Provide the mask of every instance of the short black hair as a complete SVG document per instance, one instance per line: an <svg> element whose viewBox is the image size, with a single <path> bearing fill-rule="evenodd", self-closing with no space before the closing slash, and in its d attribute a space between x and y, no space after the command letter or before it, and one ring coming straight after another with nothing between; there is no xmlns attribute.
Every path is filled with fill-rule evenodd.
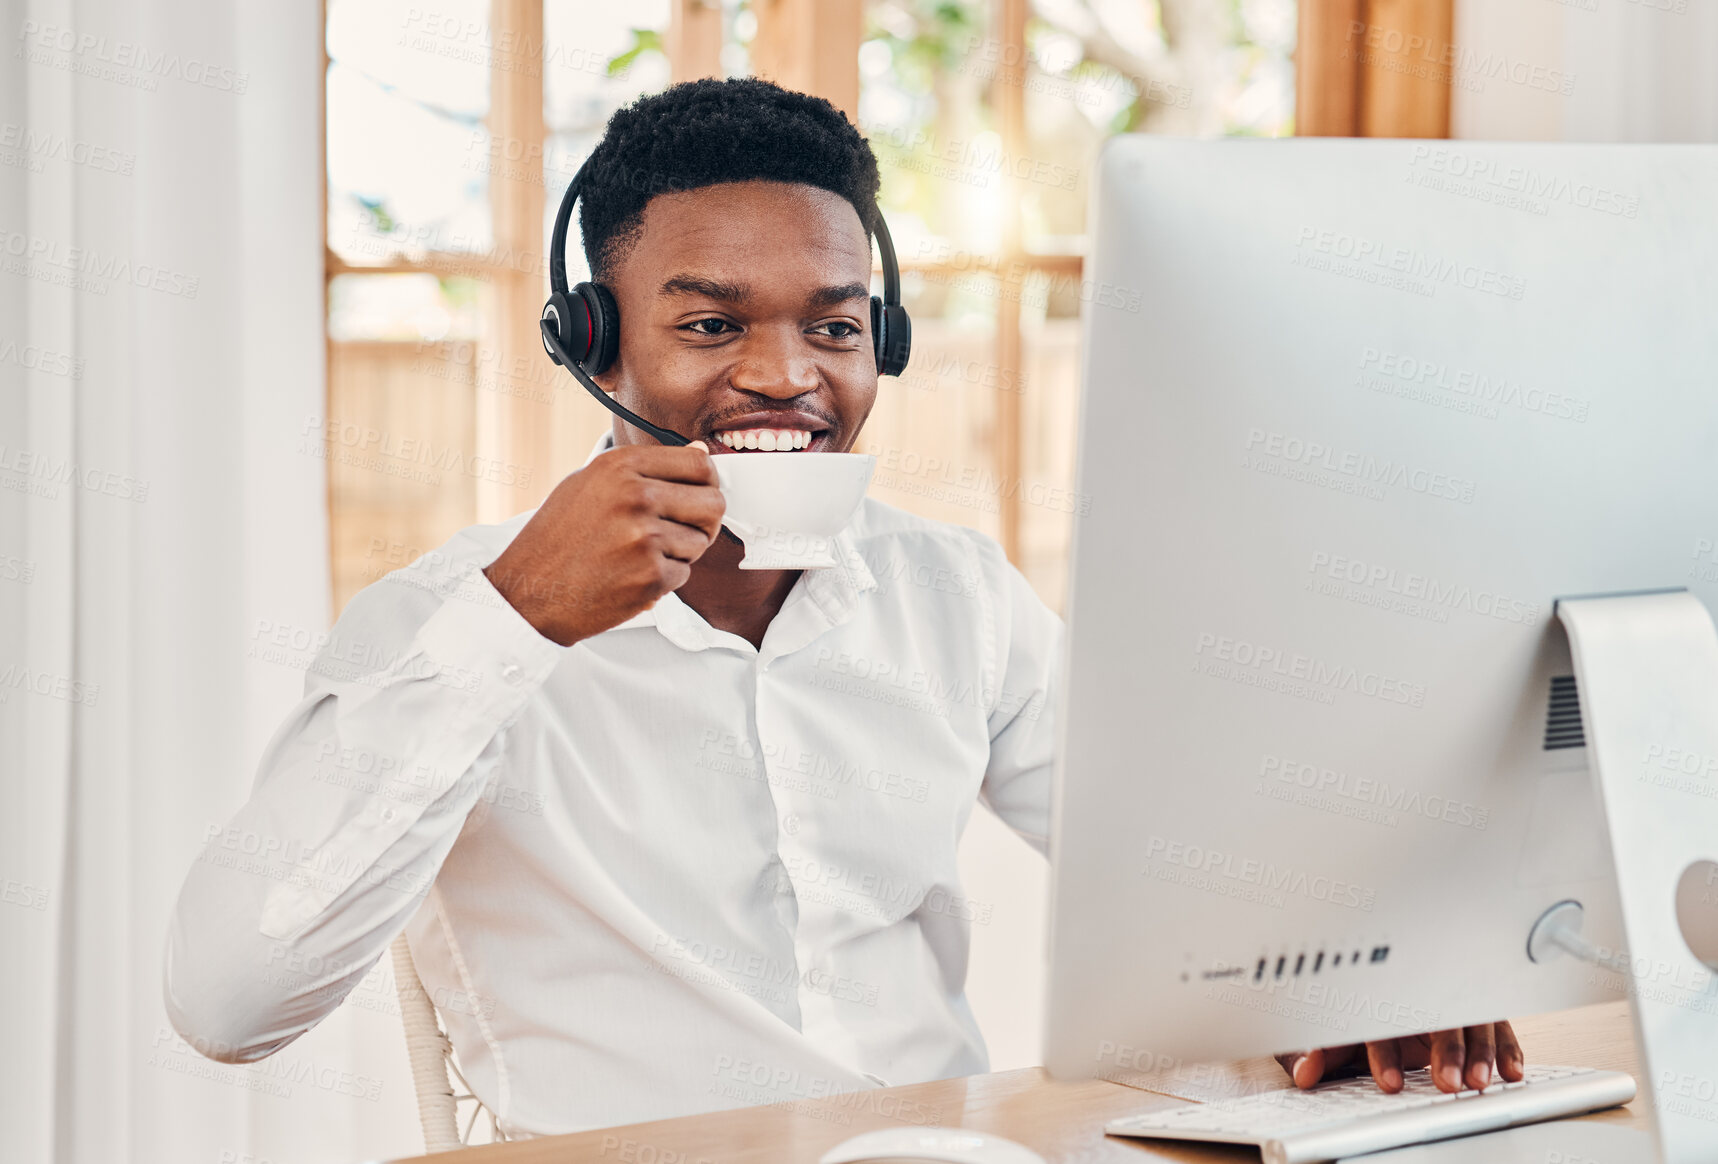
<svg viewBox="0 0 1718 1164"><path fill-rule="evenodd" d="M643 210L654 195L755 179L807 184L835 193L852 203L868 235L873 232L880 179L876 160L867 141L847 117L827 100L754 78L703 79L675 84L658 94L644 96L611 116L603 137L586 163L580 201L580 225L587 262L596 281L603 281L641 232Z"/></svg>

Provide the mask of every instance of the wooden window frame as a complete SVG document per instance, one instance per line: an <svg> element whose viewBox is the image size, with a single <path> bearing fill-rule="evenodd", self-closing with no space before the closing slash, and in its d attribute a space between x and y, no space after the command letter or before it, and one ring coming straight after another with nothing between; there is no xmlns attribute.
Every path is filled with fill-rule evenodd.
<svg viewBox="0 0 1718 1164"><path fill-rule="evenodd" d="M1299 0L1296 70L1296 131L1302 135L1448 137L1451 84L1423 61L1426 46L1449 45L1453 27L1453 0ZM755 73L828 98L856 121L859 87L857 52L862 32L863 0L753 0L759 26L753 49ZM481 256L436 255L373 266L347 263L325 245L325 284L341 273L474 274L494 287L491 331L502 355L534 356L539 274ZM990 0L1001 61L990 86L1004 157L1024 153L1025 36L1029 0ZM502 393L478 393L477 455L520 464L549 465L549 427L540 405ZM672 0L667 46L673 80L721 75L722 13L721 0ZM493 70L490 130L516 140L543 140L541 69L537 67ZM544 190L540 183L491 183L497 254L531 254L540 244ZM1010 194L999 253L979 259L1001 271L1081 277L1081 257L1034 254L1022 243L1018 181L1005 176ZM992 451L998 480L1017 484L1024 469L1021 401L1015 392L997 397ZM1018 383L1024 359L1019 298L1002 295L997 310L994 362L1001 381ZM492 0L492 26L515 34L514 44L541 45L543 0ZM497 520L537 503L547 488L540 473L534 490L479 482L478 521ZM1000 541L1011 560L1021 560L1021 490L1008 488L999 500ZM945 263L906 261L902 269L953 277L957 272ZM323 162L326 166L326 88L323 84ZM321 53L325 78L328 65L325 36ZM323 219L326 240L327 206L324 180Z"/></svg>

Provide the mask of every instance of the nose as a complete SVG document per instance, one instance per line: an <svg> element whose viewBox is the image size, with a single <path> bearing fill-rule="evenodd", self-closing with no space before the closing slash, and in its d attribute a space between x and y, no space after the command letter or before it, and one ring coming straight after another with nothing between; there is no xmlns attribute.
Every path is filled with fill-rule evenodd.
<svg viewBox="0 0 1718 1164"><path fill-rule="evenodd" d="M790 399L818 389L821 381L815 359L806 350L806 343L796 326L756 328L743 340L745 346L741 357L730 372L730 383L738 390L779 399Z"/></svg>

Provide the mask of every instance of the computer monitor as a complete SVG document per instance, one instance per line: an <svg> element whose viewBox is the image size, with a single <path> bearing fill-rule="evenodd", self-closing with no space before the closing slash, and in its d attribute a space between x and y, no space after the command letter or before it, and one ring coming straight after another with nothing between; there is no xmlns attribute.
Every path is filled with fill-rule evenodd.
<svg viewBox="0 0 1718 1164"><path fill-rule="evenodd" d="M1718 586L1718 148L1338 140L1186 141L1128 136L1106 146L1095 191L1084 369L1067 677L1060 711L1046 1063L1057 1076L1111 1075L1457 1027L1622 997L1626 975L1568 958L1533 961L1525 949L1534 922L1563 899L1582 903L1584 938L1613 952L1625 949L1605 823L1595 795L1568 641L1553 612L1559 596L1685 588L1712 610ZM1633 778L1680 783L1689 810L1711 811L1718 761L1646 748ZM1636 974L1637 987L1718 998L1674 961ZM1685 1018L1718 1035L1718 1004Z"/></svg>

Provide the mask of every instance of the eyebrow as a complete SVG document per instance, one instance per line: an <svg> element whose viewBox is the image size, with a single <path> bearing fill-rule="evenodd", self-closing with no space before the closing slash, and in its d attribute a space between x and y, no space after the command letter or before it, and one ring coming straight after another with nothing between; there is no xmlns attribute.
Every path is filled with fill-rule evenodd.
<svg viewBox="0 0 1718 1164"><path fill-rule="evenodd" d="M659 290L660 296L693 295L730 303L744 303L751 298L751 288L748 284L730 282L687 274L678 274L664 281ZM821 287L810 294L809 305L822 308L852 301L869 299L869 287L857 282L847 284Z"/></svg>
<svg viewBox="0 0 1718 1164"><path fill-rule="evenodd" d="M817 307L827 307L855 300L866 300L870 298L869 288L863 284L853 282L844 285L820 287L810 297L811 305Z"/></svg>
<svg viewBox="0 0 1718 1164"><path fill-rule="evenodd" d="M692 275L680 274L668 278L659 289L659 295L668 296L683 294L701 296L726 302L739 303L748 300L751 294L749 285L742 283L733 283Z"/></svg>

